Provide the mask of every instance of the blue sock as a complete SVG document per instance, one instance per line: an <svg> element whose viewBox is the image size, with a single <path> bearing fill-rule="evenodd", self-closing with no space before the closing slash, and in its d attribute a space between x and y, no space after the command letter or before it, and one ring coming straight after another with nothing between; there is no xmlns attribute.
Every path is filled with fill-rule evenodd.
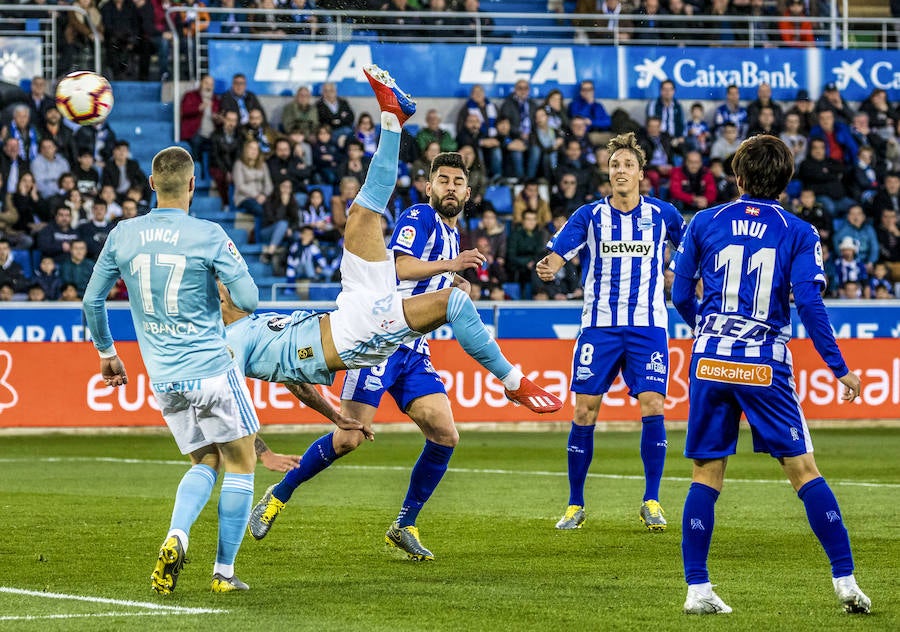
<svg viewBox="0 0 900 632"><path fill-rule="evenodd" d="M514 367L503 355L498 345L486 328L469 296L459 288L453 288L448 301L447 314L447 321L453 325L453 330L458 342L469 355L501 381L512 372Z"/></svg>
<svg viewBox="0 0 900 632"><path fill-rule="evenodd" d="M692 482L685 501L682 522L682 549L685 577L689 585L709 582L707 563L714 525L715 503L719 496L719 491L698 482Z"/></svg>
<svg viewBox="0 0 900 632"><path fill-rule="evenodd" d="M254 474L241 474L225 472L223 479L218 508L219 528L216 560L217 564L233 565L244 534L246 530L253 501Z"/></svg>
<svg viewBox="0 0 900 632"><path fill-rule="evenodd" d="M643 417L640 451L645 473L645 491L643 500L659 500L659 490L665 462L667 447L666 431L663 415Z"/></svg>
<svg viewBox="0 0 900 632"><path fill-rule="evenodd" d="M313 477L320 472L330 466L332 462L338 458L333 448L333 433L329 433L312 443L304 454L298 467L293 469L286 473L281 482L277 484L273 491L275 497L285 503L289 501L293 493L299 485Z"/></svg>
<svg viewBox="0 0 900 632"><path fill-rule="evenodd" d="M833 577L843 577L853 573L854 566L848 533L843 523L841 513L835 496L824 478L820 476L804 484L797 493L804 504L810 525L825 551L831 563Z"/></svg>
<svg viewBox="0 0 900 632"><path fill-rule="evenodd" d="M373 156L364 182L354 201L358 205L378 213L383 214L396 186L401 133L382 128L378 148Z"/></svg>
<svg viewBox="0 0 900 632"><path fill-rule="evenodd" d="M573 422L570 431L567 448L568 456L568 473L570 490L569 505L575 505L584 506L584 490L586 478L592 460L594 445L594 426L580 426Z"/></svg>
<svg viewBox="0 0 900 632"><path fill-rule="evenodd" d="M189 535L191 527L196 520L199 514L209 499L217 477L216 471L207 465L199 464L190 468L183 477L178 487L169 530L178 529ZM187 547L186 542L181 543Z"/></svg>
<svg viewBox="0 0 900 632"><path fill-rule="evenodd" d="M414 525L418 515L424 504L430 497L446 471L454 449L426 440L424 448L411 472L409 489L398 516L399 527L404 527Z"/></svg>

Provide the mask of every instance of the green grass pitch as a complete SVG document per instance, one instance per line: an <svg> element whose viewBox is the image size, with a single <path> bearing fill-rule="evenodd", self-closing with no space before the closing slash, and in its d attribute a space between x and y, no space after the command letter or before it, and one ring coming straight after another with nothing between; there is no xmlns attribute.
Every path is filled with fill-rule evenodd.
<svg viewBox="0 0 900 632"><path fill-rule="evenodd" d="M266 539L258 543L247 535L237 561L238 576L251 585L250 593L215 595L208 590L215 550L216 492L192 532L189 559L174 595L162 598L149 590L149 575L169 519L174 492L185 468L170 438L162 436L5 436L0 453L0 516L4 527L0 544L0 630L241 630L392 630L711 630L900 630L900 429L822 429L813 432L819 464L838 496L852 540L860 585L874 601L869 617L844 615L834 599L827 561L809 529L802 506L771 458L750 454L750 435L742 435L740 452L729 461L729 480L719 501L711 560L712 579L734 615L691 619L679 612L685 595L680 558L680 516L691 465L681 455L684 432L669 432L670 454L661 496L670 527L664 534L648 534L637 520L643 485L637 432L597 432L595 456L587 488L587 522L579 532L557 532L553 526L567 504L565 432L491 433L465 430L450 471L418 519L423 542L437 554L434 563L412 563L385 550L382 536L398 510L423 439L415 433L384 433L300 488ZM267 440L276 451L302 453L315 434L270 435ZM281 475L257 469L256 498Z"/></svg>

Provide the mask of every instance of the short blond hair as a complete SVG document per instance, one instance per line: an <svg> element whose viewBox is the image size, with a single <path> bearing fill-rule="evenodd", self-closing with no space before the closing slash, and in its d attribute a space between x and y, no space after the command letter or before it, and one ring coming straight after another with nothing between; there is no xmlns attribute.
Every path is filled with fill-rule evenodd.
<svg viewBox="0 0 900 632"><path fill-rule="evenodd" d="M190 180L194 174L194 163L190 153L181 147L171 146L157 153L152 162L151 171L154 188L159 196L166 198L180 196L188 190Z"/></svg>
<svg viewBox="0 0 900 632"><path fill-rule="evenodd" d="M632 152L638 162L640 169L644 168L646 164L646 157L645 153L638 142L634 132L628 132L628 133L617 135L610 140L607 146L610 158L614 155L616 151L624 149Z"/></svg>

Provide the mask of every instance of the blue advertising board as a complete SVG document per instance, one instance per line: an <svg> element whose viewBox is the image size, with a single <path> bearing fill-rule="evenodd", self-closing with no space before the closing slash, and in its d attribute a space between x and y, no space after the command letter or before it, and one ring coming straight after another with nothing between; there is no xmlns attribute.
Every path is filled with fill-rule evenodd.
<svg viewBox="0 0 900 632"><path fill-rule="evenodd" d="M660 82L673 80L679 100L724 100L727 86L738 85L743 99L754 99L760 82L771 84L775 100L792 101L800 88L817 97L826 83L835 81L848 100L862 100L876 87L886 90L891 100L900 99L900 52L808 49L732 49L695 47L499 45L472 46L457 44L304 43L286 40L279 41L209 40L209 69L223 91L229 78L238 71L246 74L250 91L268 95L291 94L301 85L312 86L316 93L323 82L335 82L341 96L371 96L371 91L360 69L371 62L388 68L401 86L414 91L416 97L466 97L472 85L481 84L490 98L504 97L520 77L530 80L533 96L546 95L551 89L560 89L567 98L574 96L581 80L593 80L600 99L647 99L657 96Z"/></svg>

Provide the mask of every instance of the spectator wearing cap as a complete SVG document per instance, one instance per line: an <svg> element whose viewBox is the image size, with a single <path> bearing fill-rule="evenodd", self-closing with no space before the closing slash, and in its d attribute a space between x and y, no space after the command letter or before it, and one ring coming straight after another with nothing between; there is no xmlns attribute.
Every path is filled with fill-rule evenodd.
<svg viewBox="0 0 900 632"><path fill-rule="evenodd" d="M825 86L822 94L816 103L816 112L827 110L833 113L836 121L849 125L852 121L854 111L840 93L835 82L829 82Z"/></svg>
<svg viewBox="0 0 900 632"><path fill-rule="evenodd" d="M810 131L817 123L814 104L810 99L808 91L804 89L800 89L797 93L794 105L788 110L787 114L795 113L799 118L799 133L808 136Z"/></svg>
<svg viewBox="0 0 900 632"><path fill-rule="evenodd" d="M859 257L859 245L852 237L846 236L838 242L839 257L835 264L837 280L840 290L839 294L841 298L859 298L862 293L867 299L869 294L868 277L866 267Z"/></svg>
<svg viewBox="0 0 900 632"><path fill-rule="evenodd" d="M807 19L800 19L808 16L805 5L803 0L789 0L787 8L783 16L791 19L781 20L778 26L779 34L784 45L794 47L812 47L815 41L812 22Z"/></svg>
<svg viewBox="0 0 900 632"><path fill-rule="evenodd" d="M879 243L876 232L871 224L866 218L860 205L854 205L848 210L846 223L836 232L834 241L839 247L848 237L856 244L857 252L860 260L865 267L867 271L871 271L873 263L879 259Z"/></svg>
<svg viewBox="0 0 900 632"><path fill-rule="evenodd" d="M851 169L856 162L859 148L848 125L835 119L833 111L828 109L818 110L817 118L819 123L810 131L810 140L820 139L825 142L827 156L842 163L846 169Z"/></svg>

